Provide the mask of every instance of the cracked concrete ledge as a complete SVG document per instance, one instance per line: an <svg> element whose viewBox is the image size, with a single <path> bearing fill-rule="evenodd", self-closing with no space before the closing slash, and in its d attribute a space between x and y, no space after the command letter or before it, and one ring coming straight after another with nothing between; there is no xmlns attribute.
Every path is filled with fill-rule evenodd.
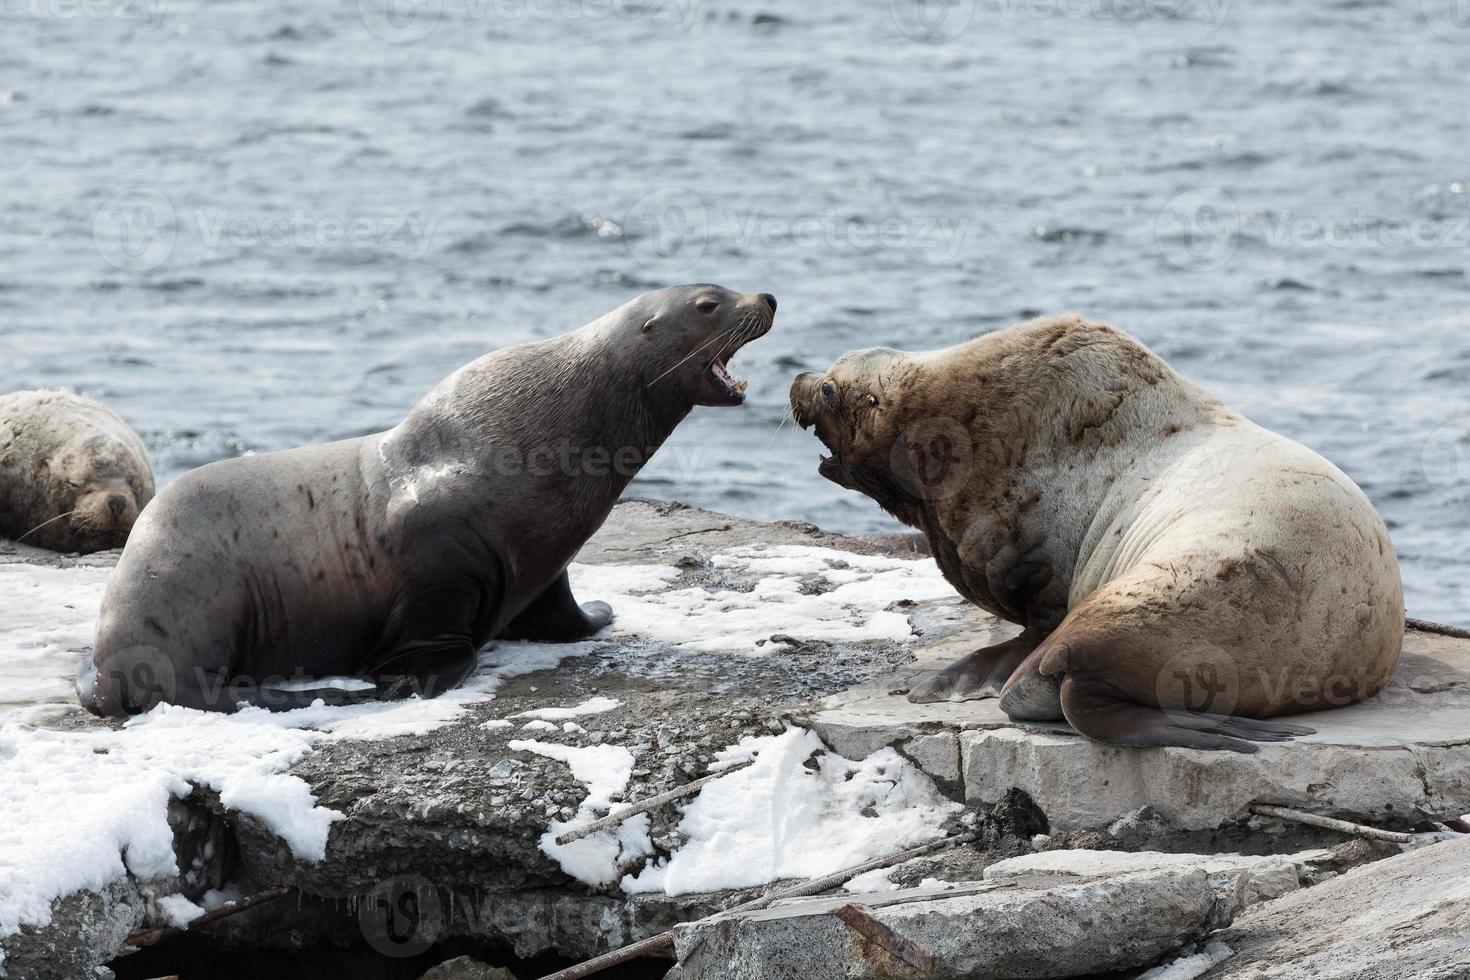
<svg viewBox="0 0 1470 980"><path fill-rule="evenodd" d="M213 925L211 941L300 948L320 941L359 942L369 931L362 898L390 889L424 889L433 895L433 934L486 940L526 957L550 951L577 958L591 956L729 905L736 893L669 897L590 888L571 879L537 847L550 821L569 817L587 792L562 763L508 748L521 723L487 730L482 723L536 708L613 695L622 705L582 722L589 731L557 738L573 744L620 744L637 759L624 799L643 799L704 774L716 751L751 734L768 734L790 721L812 727L833 751L853 760L890 745L934 778L945 794L972 804L996 802L1015 786L1029 794L1050 819L1056 847L1076 838L1086 846L1179 849L1189 843L1177 835L1242 822L1247 804L1266 801L1398 827L1470 812L1469 642L1410 632L1395 681L1375 703L1311 717L1319 734L1247 756L1169 749L1127 750L1099 746L1064 730L1013 725L992 701L912 706L901 694L919 674L1017 630L955 598L915 602L893 597L916 633L910 641L773 643L761 656L701 652L623 634L551 670L507 678L492 700L471 703L461 718L426 734L323 744L288 770L305 781L320 805L345 814L331 829L324 861L301 863L265 826L222 805L216 794L196 788L177 824L181 852L207 833L229 842L190 883L191 893L232 883L247 895L284 884L297 895ZM714 589L751 590L711 558L736 546L795 544L892 557L885 544L830 534L805 524L755 522L658 501L625 501L577 558L582 564L665 564L681 570L677 587L699 582ZM6 939L7 966L18 976L73 977L123 951L122 937L151 921L143 892L176 890L180 883L125 881L56 900L51 925ZM1038 878L1034 895L1066 895L1126 931L1144 907L1141 880L1160 882L1192 912L1157 950L1142 933L1128 961L1146 963L1214 919L1221 902L1211 874L1200 868L1153 867L1126 873L1132 884L1063 883ZM908 883L923 874L974 883L988 862L979 852L959 851L894 873ZM1272 834L1253 834L1267 850L1303 848L1338 838L1265 824ZM649 837L660 855L680 845L677 809L654 813ZM71 567L66 559L0 544L0 559ZM1077 933L1076 956L1122 963ZM101 724L77 713L56 722L62 729ZM963 900L984 904L998 899L984 889ZM87 560L88 567L116 560L104 554ZM920 914L895 905L895 920Z"/></svg>
<svg viewBox="0 0 1470 980"><path fill-rule="evenodd" d="M901 695L922 675L982 645L1013 635L1017 629L968 608L947 609L938 602L914 621L947 625L942 638L916 640L915 661L892 674L826 698L792 718L815 729L838 753L862 755L890 743L942 781L958 781L968 802L986 805L1018 786L1033 798L1058 830L1102 828L1147 806L1179 830L1204 831L1244 818L1252 801L1291 806L1357 821L1400 827L1456 817L1470 808L1470 641L1415 631L1406 632L1403 657L1388 686L1367 703L1298 717L1318 732L1286 743L1263 744L1254 756L1174 748L1138 749L1109 747L1077 736L1066 725L1023 725L1008 720L995 700L915 705ZM957 621L974 627L956 631Z"/></svg>

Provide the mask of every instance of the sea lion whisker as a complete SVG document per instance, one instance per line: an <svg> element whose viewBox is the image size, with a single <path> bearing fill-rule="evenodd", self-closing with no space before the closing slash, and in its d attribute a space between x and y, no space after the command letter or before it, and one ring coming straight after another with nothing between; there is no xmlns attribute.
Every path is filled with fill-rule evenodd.
<svg viewBox="0 0 1470 980"><path fill-rule="evenodd" d="M735 328L729 330L706 341L687 354L671 367L650 381L646 387L650 387L665 376L712 344L733 332Z"/></svg>
<svg viewBox="0 0 1470 980"><path fill-rule="evenodd" d="M787 422L794 419L794 409L788 405L768 441L766 448L768 449L772 446L780 431L785 426Z"/></svg>
<svg viewBox="0 0 1470 980"><path fill-rule="evenodd" d="M18 543L23 540L31 534L55 522L78 513L80 509L73 509L73 510L63 513L42 522L14 539Z"/></svg>

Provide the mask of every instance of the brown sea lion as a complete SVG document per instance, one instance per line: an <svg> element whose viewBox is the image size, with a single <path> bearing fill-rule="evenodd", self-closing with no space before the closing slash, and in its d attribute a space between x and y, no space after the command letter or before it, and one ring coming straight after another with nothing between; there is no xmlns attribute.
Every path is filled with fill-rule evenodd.
<svg viewBox="0 0 1470 980"><path fill-rule="evenodd" d="M1025 628L1011 641L979 650L916 686L911 701L961 700L999 695L1002 709L1015 720L1066 721L1085 735L1114 744L1256 751L1251 742L1283 740L1312 729L1260 719L1347 704L1371 696L1386 683L1399 657L1404 618L1399 568L1384 524L1358 486L1325 459L1292 440L1259 428L1177 374L1137 340L1114 328L1065 316L1035 320L944 350L920 354L881 349L850 352L824 374L802 374L789 393L796 420L814 431L833 454L818 466L825 477L873 498L901 521L922 530L944 575L969 601Z"/></svg>
<svg viewBox="0 0 1470 980"><path fill-rule="evenodd" d="M567 642L594 634L613 618L606 603L578 604L565 571L576 552L604 521L626 484L695 405L739 405L746 387L727 373L729 357L771 328L777 301L768 294L738 294L714 285L688 285L647 293L569 334L488 354L449 375L392 430L346 441L213 463L186 474L167 487L139 522L103 598L94 653L77 678L80 699L94 713L117 716L146 710L160 701L228 712L244 701L272 708L365 696L330 684L312 689L312 680L347 675L371 683L367 698L439 693L460 683L476 664L478 649L495 636Z"/></svg>
<svg viewBox="0 0 1470 980"><path fill-rule="evenodd" d="M111 410L96 401L63 391L32 390L0 395L0 536L55 551L88 553L123 546L140 512L154 496L154 477L146 449L136 433Z"/></svg>

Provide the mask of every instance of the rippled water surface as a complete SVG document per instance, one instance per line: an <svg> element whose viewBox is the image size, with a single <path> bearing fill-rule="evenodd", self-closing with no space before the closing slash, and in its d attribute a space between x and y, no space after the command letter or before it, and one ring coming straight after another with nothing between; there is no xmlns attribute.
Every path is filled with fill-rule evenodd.
<svg viewBox="0 0 1470 980"><path fill-rule="evenodd" d="M163 479L212 459L358 434L392 425L437 379L487 349L566 331L651 286L704 279L779 296L778 328L736 361L752 392L742 409L696 411L636 489L730 511L865 531L889 526L876 506L817 477L815 441L779 425L789 378L857 346L941 347L1037 312L1076 311L1120 324L1248 415L1321 451L1361 483L1386 516L1403 561L1411 614L1470 622L1470 282L1469 30L1429 1L1251 5L1213 0L1001 0L997 2L761 4L684 0L425 0L421 5L291 0L16 0L0 7L0 389L65 384L110 402L145 435Z"/></svg>

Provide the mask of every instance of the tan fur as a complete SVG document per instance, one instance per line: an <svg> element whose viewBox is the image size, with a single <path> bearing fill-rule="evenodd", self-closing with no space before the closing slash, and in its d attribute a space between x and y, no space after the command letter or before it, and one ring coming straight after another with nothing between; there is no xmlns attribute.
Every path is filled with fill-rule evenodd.
<svg viewBox="0 0 1470 980"><path fill-rule="evenodd" d="M1252 424L1183 378L1139 342L1114 328L1064 316L1039 319L934 353L864 352L847 355L824 376L802 376L793 387L792 403L800 422L813 425L835 456L821 471L838 482L870 493L899 518L923 530L946 577L975 604L1027 627L1038 643L1030 672L1061 682L1070 676L1106 685L1110 696L1132 704L1260 718L1345 704L1370 696L1386 682L1398 658L1404 620L1398 566L1383 523L1359 488L1316 452ZM837 385L841 408L829 410L820 390L824 381Z"/></svg>
<svg viewBox="0 0 1470 980"><path fill-rule="evenodd" d="M87 552L122 546L140 511L154 495L154 479L147 453L140 439L116 414L96 401L63 391L34 390L0 395L0 535L52 550Z"/></svg>

